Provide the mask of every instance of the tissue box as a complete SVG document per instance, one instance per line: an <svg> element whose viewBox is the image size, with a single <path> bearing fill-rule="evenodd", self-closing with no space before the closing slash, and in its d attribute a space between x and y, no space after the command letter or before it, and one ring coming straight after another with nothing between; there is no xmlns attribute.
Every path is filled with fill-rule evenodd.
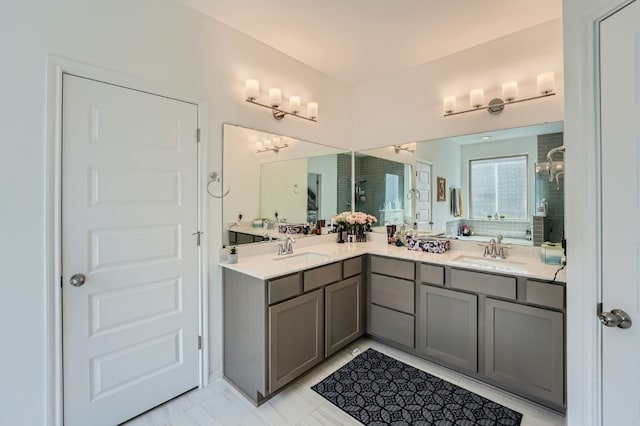
<svg viewBox="0 0 640 426"><path fill-rule="evenodd" d="M541 246L541 261L547 264L551 264L556 265L560 264L563 255L563 251L561 243L544 242Z"/></svg>
<svg viewBox="0 0 640 426"><path fill-rule="evenodd" d="M406 236L407 245L408 249L412 251L417 251L433 253L444 253L450 250L450 241L445 239L422 239L414 238L411 236Z"/></svg>

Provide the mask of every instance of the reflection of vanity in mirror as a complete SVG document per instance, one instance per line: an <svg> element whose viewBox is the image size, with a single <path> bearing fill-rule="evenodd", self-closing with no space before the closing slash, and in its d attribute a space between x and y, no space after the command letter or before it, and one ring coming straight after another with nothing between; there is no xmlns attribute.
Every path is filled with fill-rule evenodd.
<svg viewBox="0 0 640 426"><path fill-rule="evenodd" d="M538 246L545 242L561 242L564 226L564 173L563 122L557 122L519 128L502 130L362 151L356 154L355 182L356 186L356 209L379 217L380 224L407 224L421 233L475 241L488 241L503 236L503 243ZM445 181L445 199L440 202L436 196L436 181L439 177ZM363 190L366 195L364 203L358 196ZM399 189L397 198L393 195L395 186Z"/></svg>
<svg viewBox="0 0 640 426"><path fill-rule="evenodd" d="M224 123L223 130L224 143L223 168L224 187L232 188L223 199L223 243L228 246L282 238L285 226L290 225L295 233L308 223L314 226L318 220L325 220L328 225L333 214L350 209L351 195L351 153L340 149Z"/></svg>

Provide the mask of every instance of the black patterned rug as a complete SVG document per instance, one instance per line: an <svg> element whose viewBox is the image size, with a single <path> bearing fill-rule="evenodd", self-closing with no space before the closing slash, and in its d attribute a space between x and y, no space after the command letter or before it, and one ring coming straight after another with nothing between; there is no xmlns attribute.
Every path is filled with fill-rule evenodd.
<svg viewBox="0 0 640 426"><path fill-rule="evenodd" d="M369 349L311 388L329 401L365 425L379 425L462 426L519 426L523 415L467 390L408 365L372 349Z"/></svg>

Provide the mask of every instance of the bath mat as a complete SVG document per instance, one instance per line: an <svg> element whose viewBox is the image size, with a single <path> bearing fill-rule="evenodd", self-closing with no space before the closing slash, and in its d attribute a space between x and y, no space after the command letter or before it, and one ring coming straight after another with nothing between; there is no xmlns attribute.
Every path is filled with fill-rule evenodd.
<svg viewBox="0 0 640 426"><path fill-rule="evenodd" d="M364 352L311 388L329 401L365 425L389 425L400 426L407 425L432 426L519 426L523 415L481 396L371 349Z"/></svg>

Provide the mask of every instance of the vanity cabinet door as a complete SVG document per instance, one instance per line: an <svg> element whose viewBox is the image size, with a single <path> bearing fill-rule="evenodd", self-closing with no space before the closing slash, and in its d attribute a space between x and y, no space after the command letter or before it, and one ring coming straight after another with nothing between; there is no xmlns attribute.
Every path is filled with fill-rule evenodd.
<svg viewBox="0 0 640 426"><path fill-rule="evenodd" d="M478 314L478 299L477 295L455 291L427 285L420 285L419 292L419 310L417 319L418 337L418 350L424 354L454 366L477 372Z"/></svg>
<svg viewBox="0 0 640 426"><path fill-rule="evenodd" d="M528 306L487 298L485 314L485 375L503 386L523 395L553 403L560 407L564 407L564 318L561 312Z"/></svg>
<svg viewBox="0 0 640 426"><path fill-rule="evenodd" d="M269 392L272 393L314 366L324 359L323 343L324 339L324 289L317 290L269 307Z"/></svg>
<svg viewBox="0 0 640 426"><path fill-rule="evenodd" d="M363 296L362 298L363 287L361 276L356 276L325 287L325 346L326 356L328 357L359 337L363 334L363 317L362 310Z"/></svg>

